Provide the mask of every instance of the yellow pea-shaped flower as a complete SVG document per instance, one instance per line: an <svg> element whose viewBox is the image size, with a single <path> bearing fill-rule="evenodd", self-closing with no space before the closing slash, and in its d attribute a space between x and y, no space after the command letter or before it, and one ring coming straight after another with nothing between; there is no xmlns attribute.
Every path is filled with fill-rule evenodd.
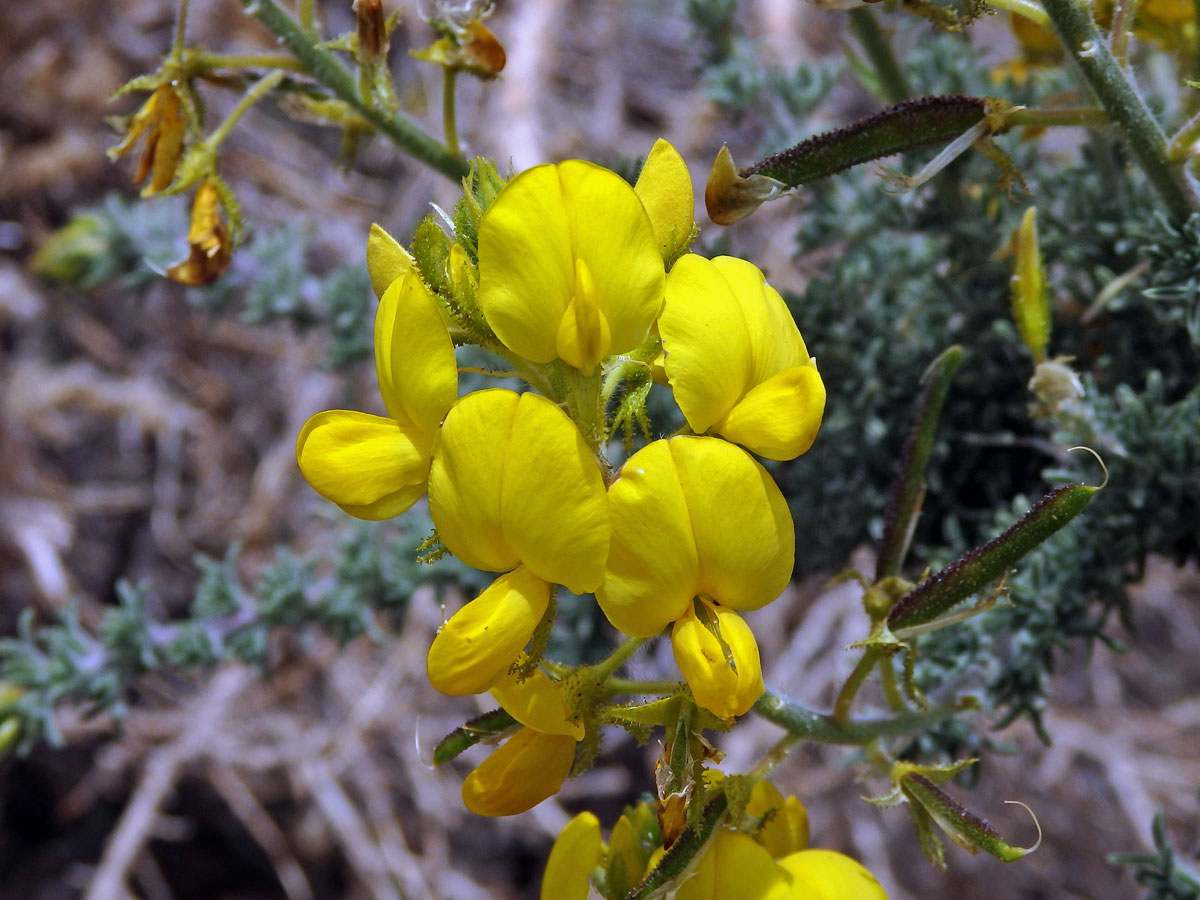
<svg viewBox="0 0 1200 900"><path fill-rule="evenodd" d="M352 515L365 519L386 519L403 513L426 492L435 433L457 397L457 367L451 340L437 303L414 270L393 280L382 296L376 315L374 336L376 373L388 417L347 410L330 410L311 417L298 435L296 453L300 470L313 489Z"/></svg>
<svg viewBox="0 0 1200 900"><path fill-rule="evenodd" d="M715 433L769 459L789 460L807 451L815 439L823 414L826 395L822 380L784 301L751 263L727 256L708 260L690 253L676 263L667 279L665 304L658 325L665 353L665 371L677 404L695 433Z"/></svg>
<svg viewBox="0 0 1200 900"><path fill-rule="evenodd" d="M513 352L537 364L559 359L589 375L605 356L629 351L644 343L662 305L664 275L662 254L652 221L635 190L614 172L588 162L571 160L559 164L538 166L520 173L503 188L480 221L478 244L480 283L478 304L498 338Z"/></svg>
<svg viewBox="0 0 1200 900"><path fill-rule="evenodd" d="M779 861L779 865L791 875L792 881L790 897L794 900L887 900L887 894L868 870L854 859L835 851L820 849L809 849L788 855Z"/></svg>

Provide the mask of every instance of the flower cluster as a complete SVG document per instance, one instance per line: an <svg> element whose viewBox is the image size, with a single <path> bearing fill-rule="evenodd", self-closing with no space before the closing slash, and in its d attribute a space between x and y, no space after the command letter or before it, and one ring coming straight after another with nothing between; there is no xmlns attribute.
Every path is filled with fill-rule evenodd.
<svg viewBox="0 0 1200 900"><path fill-rule="evenodd" d="M368 246L368 265L380 301L375 328L376 369L386 417L342 409L318 413L303 428L296 443L299 466L312 488L354 516L375 520L399 515L426 495L440 545L464 562L498 577L445 623L428 650L427 673L437 689L454 696L489 691L522 727L467 779L463 792L468 808L488 816L520 812L555 792L572 769L578 739L599 723L597 690L567 689L562 669L542 660L539 639L553 623L555 586L595 597L611 624L635 640L670 631L674 655L695 703L721 720L744 714L763 692L757 643L740 613L770 603L788 583L793 564L794 530L784 497L755 456L787 461L806 451L816 436L826 398L821 378L780 295L754 266L737 258L708 259L685 252L695 234L692 184L683 160L669 143L658 141L633 186L608 169L579 160L531 168L504 182L493 169L477 164L449 239L429 220L418 231L411 254L377 227ZM668 386L688 426L670 439L648 440L615 471L606 456L618 409L644 423L627 405L648 392L652 379ZM476 344L503 360L533 390L486 389L460 395L455 345Z"/></svg>
<svg viewBox="0 0 1200 900"><path fill-rule="evenodd" d="M808 848L808 817L803 804L793 796L784 797L769 781L756 782L734 827L719 827L710 835L706 846L689 865L671 879L678 900L886 900L885 892L870 872L854 859L832 850ZM599 822L591 812L579 813L566 825L553 846L544 874L541 891L542 900L587 900L590 881L604 898L622 898L667 857L653 810L645 803L626 809L613 828L607 845L602 840Z"/></svg>

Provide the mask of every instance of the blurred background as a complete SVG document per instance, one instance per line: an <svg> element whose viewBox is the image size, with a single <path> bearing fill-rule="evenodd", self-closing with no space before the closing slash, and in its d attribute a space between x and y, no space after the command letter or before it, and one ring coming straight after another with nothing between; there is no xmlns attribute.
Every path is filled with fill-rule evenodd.
<svg viewBox="0 0 1200 900"><path fill-rule="evenodd" d="M223 561L248 580L284 548L345 564L348 550L389 545L402 525L355 527L307 488L294 465L294 435L312 412L335 407L375 410L379 404L369 360L371 297L363 269L366 231L376 221L402 240L434 204L451 209L459 189L378 139L363 146L350 169L338 168L339 133L290 120L269 101L254 108L222 149L220 167L245 209L249 236L225 280L200 292L154 274L186 255L187 199L137 200L132 158L113 165L104 154L120 137L105 117L134 112L144 95L109 98L129 77L155 69L171 40L176 5L168 0L0 2L0 635L15 635L23 609L47 623L74 602L82 625L94 628L118 599L118 580L142 586L145 606L158 622L181 617L203 579ZM598 766L537 809L509 820L481 820L462 809L458 789L472 759L435 770L428 763L432 744L480 707L437 695L424 680L424 654L448 596L424 587L403 604L405 613L340 647L336 629L277 629L262 649L266 670L230 662L206 677L152 675L135 681L123 719L72 708L54 720L65 742L0 762L0 897L4 900L116 900L134 894L147 900L534 897L553 835L586 800L609 828L622 807L651 787L656 741L643 748L614 733ZM1034 843L1035 827L1011 798L1036 809L1044 839L1036 854L1011 865L949 847L946 874L926 862L904 812L861 802L886 786L856 782L850 750L806 747L777 769L777 785L808 805L814 843L859 857L897 900L922 897L1119 898L1139 895L1130 872L1107 863L1107 853L1150 849L1150 819L1160 807L1177 847L1200 843L1200 577L1153 558L1131 597L1132 630L1115 629L1129 653L1073 648L1057 657L1045 748L1024 720L998 733L977 785L955 793L1017 845ZM508 51L508 68L494 84L463 83L459 125L469 151L519 168L578 155L629 171L660 135L688 158L698 191L722 142L748 162L769 140L769 116L731 113L699 75L705 51L681 3L501 0L488 23ZM834 567L802 574L791 592L753 619L769 683L808 706L827 707L854 660L845 649L866 627L856 585L824 589ZM737 21L764 65L813 70L845 54L844 14L786 0L744 0ZM804 204L786 201L722 233L697 208L706 248L748 256L782 289L802 292L814 267L837 265L837 257L795 261L792 233ZM437 134L441 75L406 55L435 36L406 1L392 56L404 108ZM229 52L270 52L275 42L234 0L193 0L189 41ZM67 285L31 271L31 260L50 235L86 208L100 212L82 238L96 243L97 269ZM844 75L833 80L804 134L850 121L880 105ZM732 772L751 766L779 733L755 719L718 740ZM984 21L973 38L999 63L1015 45L1003 20ZM349 2L318 3L329 34L353 28ZM238 91L206 87L210 128L237 101ZM650 677L667 663L652 651L635 662ZM914 20L900 39L917 45L929 28ZM306 572L314 580L342 577L326 563Z"/></svg>

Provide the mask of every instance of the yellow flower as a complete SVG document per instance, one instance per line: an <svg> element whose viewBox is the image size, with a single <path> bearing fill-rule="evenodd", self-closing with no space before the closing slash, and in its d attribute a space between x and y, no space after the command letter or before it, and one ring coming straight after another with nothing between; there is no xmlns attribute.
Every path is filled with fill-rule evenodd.
<svg viewBox="0 0 1200 900"><path fill-rule="evenodd" d="M819 428L825 403L825 388L784 301L751 263L728 256L709 260L689 254L678 261L667 279L665 304L658 324L665 352L665 370L676 401L693 432L713 432L742 445L761 456L777 460L792 459L809 449Z"/></svg>
<svg viewBox="0 0 1200 900"><path fill-rule="evenodd" d="M820 849L810 849L791 854L780 860L779 864L791 877L791 899L796 900L887 900L886 893L871 873L861 864L849 857L835 851Z"/></svg>
<svg viewBox="0 0 1200 900"><path fill-rule="evenodd" d="M442 542L462 562L482 570L507 573L451 618L433 642L427 663L428 676L438 689L455 695L487 690L511 664L528 641L549 602L549 584L561 584L577 594L594 590L602 580L611 531L603 478L595 458L574 423L550 401L536 394L487 389L470 394L454 405L441 428L429 477L429 507Z"/></svg>
<svg viewBox="0 0 1200 900"><path fill-rule="evenodd" d="M634 636L651 637L675 621L675 656L698 701L721 716L742 715L762 692L757 649L749 630L734 611L756 609L776 599L789 581L794 559L794 530L786 502L767 472L743 450L720 439L688 436L652 442L629 458L608 491L612 538L606 572L596 598L616 629ZM698 613L712 618L720 631L725 647L696 618ZM710 657L714 644L720 651L720 661ZM710 642L697 629L706 630Z"/></svg>
<svg viewBox="0 0 1200 900"><path fill-rule="evenodd" d="M631 351L645 341L662 305L664 275L662 254L652 221L634 189L614 172L584 161L572 160L556 165L542 165L524 171L507 184L483 216L479 227L478 256L480 279L479 305L497 336L511 351L537 364L559 359L589 375L606 356Z"/></svg>
<svg viewBox="0 0 1200 900"><path fill-rule="evenodd" d="M322 412L309 419L297 438L298 465L311 487L349 513L363 519L384 519L403 513L426 492L434 435L457 396L457 368L452 344L438 305L414 270L393 281L382 297L375 320L375 361L380 390L389 418L344 409Z"/></svg>
<svg viewBox="0 0 1200 900"><path fill-rule="evenodd" d="M759 840L773 857L777 859L807 848L809 834L809 825L806 809L798 798L790 795L785 798L773 784L764 780L754 784L745 812L756 817L770 816L764 824L759 835Z"/></svg>
<svg viewBox="0 0 1200 900"><path fill-rule="evenodd" d="M508 673L492 689L492 693L506 711L524 726L470 774L464 782L462 795L467 808L479 815L504 816L526 811L558 791L574 762L575 744L583 735L583 725L568 720L568 707L562 687L538 669L523 681Z"/></svg>
<svg viewBox="0 0 1200 900"><path fill-rule="evenodd" d="M599 862L603 852L599 822L594 813L583 811L569 821L556 840L549 857L543 879L540 894L541 900L587 900L589 889L588 883L591 873Z"/></svg>
<svg viewBox="0 0 1200 900"><path fill-rule="evenodd" d="M764 692L758 648L751 629L740 616L725 606L717 606L702 598L698 598L691 609L676 621L672 633L672 646L675 660L699 705L724 718L744 714ZM710 630L714 622L720 634L720 639Z"/></svg>
<svg viewBox="0 0 1200 900"><path fill-rule="evenodd" d="M679 888L675 895L676 900L787 900L791 897L789 876L772 858L764 847L745 834L723 829L715 835L712 843L698 862L692 874Z"/></svg>
<svg viewBox="0 0 1200 900"><path fill-rule="evenodd" d="M151 179L142 192L142 196L150 196L167 188L173 181L184 150L187 123L179 96L172 85L164 84L157 87L145 103L133 117L125 137L119 145L109 151L110 158L116 159L128 153L144 134L147 141L133 182L141 183L149 173Z"/></svg>

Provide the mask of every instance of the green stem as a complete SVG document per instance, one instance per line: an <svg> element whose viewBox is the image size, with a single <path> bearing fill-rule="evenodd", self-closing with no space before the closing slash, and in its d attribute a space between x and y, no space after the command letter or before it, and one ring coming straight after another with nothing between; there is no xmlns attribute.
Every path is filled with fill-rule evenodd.
<svg viewBox="0 0 1200 900"><path fill-rule="evenodd" d="M882 655L882 651L876 648L868 648L864 653L839 692L835 700L833 714L833 721L844 726L848 721L853 700Z"/></svg>
<svg viewBox="0 0 1200 900"><path fill-rule="evenodd" d="M276 69L299 72L305 71L304 67L295 57L285 54L216 54L203 51L195 51L187 55L184 65L185 71L189 74L200 74L223 69Z"/></svg>
<svg viewBox="0 0 1200 900"><path fill-rule="evenodd" d="M1044 108L1018 108L1005 115L1005 123L1013 127L1026 126L1042 127L1047 126L1076 126L1095 127L1109 124L1111 120L1106 110L1093 107L1071 107L1061 108L1048 107Z"/></svg>
<svg viewBox="0 0 1200 900"><path fill-rule="evenodd" d="M461 156L448 150L402 115L367 106L360 96L354 76L346 66L331 53L318 47L311 32L295 20L274 0L242 0L245 10L278 38L311 75L331 90L341 99L353 107L402 150L453 180L460 180L469 173L469 164Z"/></svg>
<svg viewBox="0 0 1200 900"><path fill-rule="evenodd" d="M605 692L608 697L624 694L653 694L668 695L676 693L683 689L685 682L664 680L656 681L639 681L634 679L608 678L605 684Z"/></svg>
<svg viewBox="0 0 1200 900"><path fill-rule="evenodd" d="M940 707L929 710L905 713L887 718L862 720L851 722L837 722L832 715L820 713L794 703L769 689L753 706L755 712L772 722L786 729L798 740L845 745L866 745L876 740L900 737L926 729L957 714L960 710L953 707Z"/></svg>
<svg viewBox="0 0 1200 900"><path fill-rule="evenodd" d="M442 101L444 140L446 148L452 153L456 155L460 154L460 150L456 119L456 90L458 70L452 66L443 66L443 94Z"/></svg>
<svg viewBox="0 0 1200 900"><path fill-rule="evenodd" d="M988 0L988 5L1023 17L1045 28L1051 28L1050 20L1042 6L1032 0Z"/></svg>
<svg viewBox="0 0 1200 900"><path fill-rule="evenodd" d="M888 656L880 660L881 681L884 694L890 709L896 712L903 712L908 708L900 692L892 658Z"/></svg>
<svg viewBox="0 0 1200 900"><path fill-rule="evenodd" d="M887 35L880 26L873 10L860 5L849 12L850 29L859 40L875 68L885 97L892 103L899 103L909 98L911 94L905 75L896 58Z"/></svg>
<svg viewBox="0 0 1200 900"><path fill-rule="evenodd" d="M1089 9L1072 0L1042 0L1055 32L1080 69L1084 77L1114 122L1123 131L1135 158L1172 216L1181 221L1200 207L1194 186L1186 172L1171 172L1166 159L1166 139L1146 105L1110 52L1107 42L1102 38L1091 20Z"/></svg>
<svg viewBox="0 0 1200 900"><path fill-rule="evenodd" d="M250 108L271 90L278 85L285 75L281 70L276 70L264 76L252 85L217 128L210 135L204 142L211 150L215 151L240 119Z"/></svg>
<svg viewBox="0 0 1200 900"><path fill-rule="evenodd" d="M1169 163L1176 164L1184 162L1192 153L1192 149L1198 140L1200 142L1200 112L1186 122L1170 140L1167 150L1167 159Z"/></svg>
<svg viewBox="0 0 1200 900"><path fill-rule="evenodd" d="M179 8L173 42L171 50L167 58L167 62L179 63L182 59L186 37L186 29L190 0L180 0Z"/></svg>
<svg viewBox="0 0 1200 900"><path fill-rule="evenodd" d="M634 637L627 637L613 652L609 657L592 667L592 672L597 681L604 680L627 660L647 639Z"/></svg>
<svg viewBox="0 0 1200 900"><path fill-rule="evenodd" d="M298 11L299 24L305 29L310 31L314 30L315 22L314 8L315 4L314 0L299 0Z"/></svg>

